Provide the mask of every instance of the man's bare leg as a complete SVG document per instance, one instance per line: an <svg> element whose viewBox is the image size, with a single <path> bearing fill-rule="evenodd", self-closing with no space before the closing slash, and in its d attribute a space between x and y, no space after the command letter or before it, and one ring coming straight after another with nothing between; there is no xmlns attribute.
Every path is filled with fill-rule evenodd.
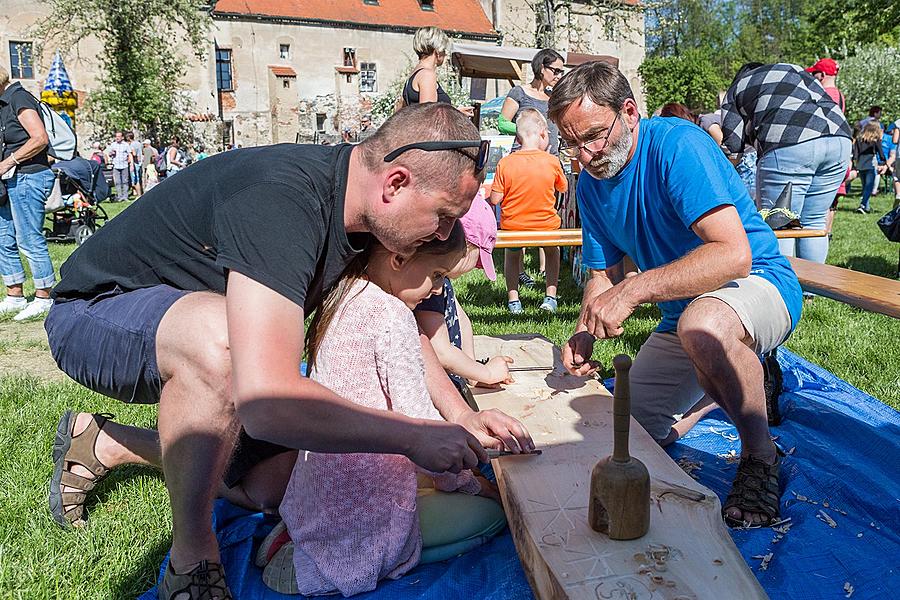
<svg viewBox="0 0 900 600"><path fill-rule="evenodd" d="M230 386L230 364L224 296L201 292L187 295L176 302L163 317L157 333L157 359L164 384L160 401L159 426L163 465L173 516L172 566L176 573L187 573L202 561L220 562L219 548L211 524L212 506L236 439L238 429Z"/></svg>
<svg viewBox="0 0 900 600"><path fill-rule="evenodd" d="M734 422L740 436L743 456L751 456L770 464L776 460L776 449L770 437L767 420L762 366L756 354L748 345L751 341L735 311L722 301L712 298L702 298L689 305L679 320L678 335L685 350L695 367L699 383L709 396L725 410ZM729 515L737 520L758 523L764 520L764 515L742 511L735 508L729 510Z"/></svg>

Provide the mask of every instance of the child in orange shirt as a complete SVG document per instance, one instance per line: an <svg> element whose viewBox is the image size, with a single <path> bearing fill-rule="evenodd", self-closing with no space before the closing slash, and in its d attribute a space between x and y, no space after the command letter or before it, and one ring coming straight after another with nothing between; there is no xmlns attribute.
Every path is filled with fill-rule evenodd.
<svg viewBox="0 0 900 600"><path fill-rule="evenodd" d="M560 227L561 220L555 209L555 191L563 192L567 191L567 180L557 157L548 153L549 139L547 123L543 115L535 109L525 109L519 113L516 122L516 137L521 149L501 159L496 170L490 201L495 205L502 201L500 228L506 230L528 230L533 231L554 230ZM522 250L517 248L505 250L504 271L508 292L508 310L514 314L522 313L523 309L518 293L518 276L522 270ZM557 308L557 287L560 263L560 247L545 247L546 261L546 295L539 309L554 313Z"/></svg>

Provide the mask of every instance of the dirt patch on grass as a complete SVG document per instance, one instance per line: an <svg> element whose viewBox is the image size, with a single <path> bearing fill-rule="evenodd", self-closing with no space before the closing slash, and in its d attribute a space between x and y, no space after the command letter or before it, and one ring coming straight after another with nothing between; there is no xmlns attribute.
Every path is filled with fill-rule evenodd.
<svg viewBox="0 0 900 600"><path fill-rule="evenodd" d="M29 375L51 380L66 380L66 375L59 370L50 353L46 335L43 325L43 321L36 321L21 323L9 320L0 322L0 376L24 376Z"/></svg>

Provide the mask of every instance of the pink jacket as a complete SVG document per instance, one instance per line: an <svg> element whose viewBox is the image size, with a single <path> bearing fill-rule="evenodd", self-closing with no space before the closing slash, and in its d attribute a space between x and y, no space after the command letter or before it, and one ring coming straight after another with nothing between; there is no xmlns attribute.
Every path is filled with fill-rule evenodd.
<svg viewBox="0 0 900 600"><path fill-rule="evenodd" d="M300 451L280 509L295 547L294 560L300 594L311 595L339 592L347 596L374 589L381 578L398 578L418 564L422 545L416 508L417 467L405 456L386 454L325 454ZM324 335L311 377L352 402L370 407L396 411L414 418L441 420L428 395L416 322L410 310L402 302L371 283L360 281L354 286ZM475 494L481 487L469 470L459 474L433 474L437 489Z"/></svg>

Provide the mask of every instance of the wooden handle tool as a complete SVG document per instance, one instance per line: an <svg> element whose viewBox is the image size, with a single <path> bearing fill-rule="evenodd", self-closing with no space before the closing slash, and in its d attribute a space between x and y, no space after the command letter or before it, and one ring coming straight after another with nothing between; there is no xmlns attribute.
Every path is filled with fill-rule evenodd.
<svg viewBox="0 0 900 600"><path fill-rule="evenodd" d="M608 534L611 539L626 540L640 538L648 532L650 519L650 482L648 470L643 463L629 454L630 397L629 372L632 362L628 356L618 355L613 360L615 371L614 402L614 449L612 455L600 460L592 471L589 508L589 525L596 531Z"/></svg>

